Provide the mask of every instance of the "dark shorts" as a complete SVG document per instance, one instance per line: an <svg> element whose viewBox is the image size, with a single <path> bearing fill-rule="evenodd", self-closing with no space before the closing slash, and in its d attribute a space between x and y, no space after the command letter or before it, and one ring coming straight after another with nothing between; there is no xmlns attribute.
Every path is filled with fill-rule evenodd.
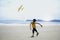
<svg viewBox="0 0 60 40"><path fill-rule="evenodd" d="M36 28L33 28L32 32L34 33L35 30L37 32Z"/></svg>

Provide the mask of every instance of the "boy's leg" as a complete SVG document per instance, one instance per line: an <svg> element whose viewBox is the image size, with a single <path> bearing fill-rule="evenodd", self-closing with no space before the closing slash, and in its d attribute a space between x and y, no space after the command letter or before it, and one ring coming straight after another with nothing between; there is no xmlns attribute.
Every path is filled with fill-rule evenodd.
<svg viewBox="0 0 60 40"><path fill-rule="evenodd" d="M38 36L39 33L38 33L37 29L33 29L37 32L36 36Z"/></svg>
<svg viewBox="0 0 60 40"><path fill-rule="evenodd" d="M30 37L34 37L34 28L32 31L32 36Z"/></svg>

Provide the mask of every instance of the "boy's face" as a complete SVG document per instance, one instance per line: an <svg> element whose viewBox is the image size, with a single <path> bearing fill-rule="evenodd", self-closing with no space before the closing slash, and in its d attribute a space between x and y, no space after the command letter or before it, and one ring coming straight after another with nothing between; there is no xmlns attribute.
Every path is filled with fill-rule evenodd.
<svg viewBox="0 0 60 40"><path fill-rule="evenodd" d="M35 18L33 21L34 22L36 22Z"/></svg>

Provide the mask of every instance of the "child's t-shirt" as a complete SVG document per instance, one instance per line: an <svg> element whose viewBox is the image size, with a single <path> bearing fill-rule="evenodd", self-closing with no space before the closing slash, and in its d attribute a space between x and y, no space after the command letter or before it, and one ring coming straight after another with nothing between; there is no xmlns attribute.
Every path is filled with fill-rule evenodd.
<svg viewBox="0 0 60 40"><path fill-rule="evenodd" d="M36 28L36 23L34 22L30 23L32 24L32 28Z"/></svg>

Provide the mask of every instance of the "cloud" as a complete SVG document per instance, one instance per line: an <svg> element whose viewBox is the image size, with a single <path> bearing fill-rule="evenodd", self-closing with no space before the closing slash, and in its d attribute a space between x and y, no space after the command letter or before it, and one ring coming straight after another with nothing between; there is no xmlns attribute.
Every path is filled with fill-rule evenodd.
<svg viewBox="0 0 60 40"><path fill-rule="evenodd" d="M40 19L55 19L56 18L60 19L59 17L60 17L59 15L60 15L59 13L60 13L59 9L60 11L60 6L59 5L60 1L56 0L0 0L0 19L24 19L22 20L27 19L34 19L32 18ZM18 12L18 7L21 5L25 6L24 7L24 11L22 12Z"/></svg>

